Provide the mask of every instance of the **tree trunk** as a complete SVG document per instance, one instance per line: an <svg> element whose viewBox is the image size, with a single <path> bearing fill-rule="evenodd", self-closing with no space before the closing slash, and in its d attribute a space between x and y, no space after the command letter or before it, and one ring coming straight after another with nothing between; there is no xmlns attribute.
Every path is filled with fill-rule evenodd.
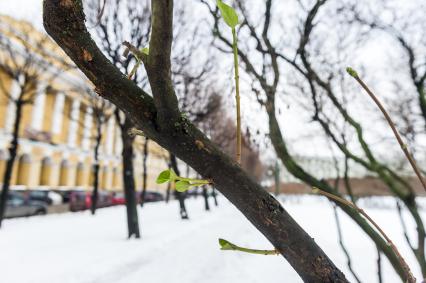
<svg viewBox="0 0 426 283"><path fill-rule="evenodd" d="M18 138L22 115L22 110L23 104L19 101L15 102L16 108L16 114L15 118L13 131L12 135L12 139L9 148L9 157L7 161L5 171L3 177L3 182L1 195L0 200L0 228L2 223L5 213L7 205L7 201L9 192L11 179L13 171L14 163L17 155L18 147Z"/></svg>
<svg viewBox="0 0 426 283"><path fill-rule="evenodd" d="M149 152L148 151L148 145L149 139L145 137L145 141L143 149L143 165L142 192L141 196L140 205L143 206L145 202L147 185L147 160Z"/></svg>
<svg viewBox="0 0 426 283"><path fill-rule="evenodd" d="M215 206L218 206L217 194L216 189L213 185L212 190L212 194L214 201Z"/></svg>
<svg viewBox="0 0 426 283"><path fill-rule="evenodd" d="M94 215L96 211L98 199L99 176L99 171L100 167L99 160L99 149L101 141L102 135L101 127L100 123L98 123L97 128L97 134L95 142L96 142L94 149L94 153L93 180L93 189L91 199L91 214Z"/></svg>
<svg viewBox="0 0 426 283"><path fill-rule="evenodd" d="M210 207L208 199L208 193L207 188L208 187L204 186L203 185L202 190L205 206L205 210L208 211L210 210Z"/></svg>
<svg viewBox="0 0 426 283"><path fill-rule="evenodd" d="M181 219L189 219L185 204L185 193L182 193L175 190L175 196L178 200L180 209L180 213ZM170 155L170 160L172 169L173 169L178 176L180 176L180 173L175 155L171 154Z"/></svg>
<svg viewBox="0 0 426 283"><path fill-rule="evenodd" d="M167 183L167 188L166 193L165 202L168 203L170 199L171 183L169 183L171 182Z"/></svg>
<svg viewBox="0 0 426 283"><path fill-rule="evenodd" d="M121 135L123 147L122 154L123 176L124 191L125 195L126 205L127 218L128 234L128 239L135 235L135 238L140 238L139 224L138 220L137 205L136 197L134 176L133 157L133 146L134 138L128 135L128 131L132 126L131 122L126 116L124 124L121 128Z"/></svg>

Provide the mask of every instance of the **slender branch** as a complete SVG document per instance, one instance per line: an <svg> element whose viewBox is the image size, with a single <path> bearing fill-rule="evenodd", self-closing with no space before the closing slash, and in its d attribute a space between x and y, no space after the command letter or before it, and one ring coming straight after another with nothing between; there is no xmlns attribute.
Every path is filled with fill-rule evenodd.
<svg viewBox="0 0 426 283"><path fill-rule="evenodd" d="M275 249L271 250L262 250L247 248L241 247L229 242L230 241L225 240L220 238L219 241L220 247L221 245L221 250L228 250L239 251L252 254L263 255L278 255L280 254L278 250Z"/></svg>
<svg viewBox="0 0 426 283"><path fill-rule="evenodd" d="M378 282L381 283L383 282L382 273L382 266L381 262L382 262L381 256L381 252L380 249L377 248L377 268Z"/></svg>
<svg viewBox="0 0 426 283"><path fill-rule="evenodd" d="M413 275L408 265L396 247L391 240L377 223L362 209L353 203L347 200L340 197L327 192L323 191L318 188L314 187L313 190L314 193L318 193L336 201L354 209L360 213L364 217L373 225L386 241L398 258L402 267L403 267L406 275L407 282L412 283L417 282Z"/></svg>
<svg viewBox="0 0 426 283"><path fill-rule="evenodd" d="M379 100L358 75L356 71L348 67L347 70L348 74L352 76L361 86L373 100L380 110L381 111L392 130L401 148L421 183L426 192L426 183L422 176L420 171L417 166L416 162L409 151L407 145L403 141L400 135L397 130L395 125L390 116L384 107Z"/></svg>
<svg viewBox="0 0 426 283"><path fill-rule="evenodd" d="M171 48L173 37L173 0L151 0L152 14L152 27L151 38L149 44L150 47L149 54L144 65L147 72L155 103L158 113L158 120L160 127L167 128L172 127L179 118L180 114L178 105L178 101L175 92L171 76Z"/></svg>
<svg viewBox="0 0 426 283"><path fill-rule="evenodd" d="M347 265L349 270L353 276L355 280L359 283L361 283L361 281L358 276L353 269L352 264L351 258L349 253L344 244L343 239L343 235L340 221L337 210L337 207L334 203L333 208L335 219L338 234L338 238L339 244L342 250L346 257L347 261Z"/></svg>
<svg viewBox="0 0 426 283"><path fill-rule="evenodd" d="M241 122L240 109L239 78L239 72L238 55L237 36L235 28L232 28L233 42L234 67L235 77L235 85L236 113L236 119L237 123L236 136L236 160L240 165L241 163Z"/></svg>

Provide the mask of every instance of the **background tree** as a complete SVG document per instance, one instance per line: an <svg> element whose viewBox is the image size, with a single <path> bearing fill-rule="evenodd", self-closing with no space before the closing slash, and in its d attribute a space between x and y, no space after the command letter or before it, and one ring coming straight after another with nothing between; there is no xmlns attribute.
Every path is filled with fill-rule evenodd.
<svg viewBox="0 0 426 283"><path fill-rule="evenodd" d="M342 196L333 186L304 169L295 159L289 150L289 146L285 139L279 119L280 110L277 106L278 100L284 89L282 81L282 71L289 65L298 76L296 79L302 80L304 93L299 94L310 93L313 101L304 101L313 104L315 109L321 110L319 93L329 100L329 105L335 109L331 112L337 114L338 120L334 117L320 123L315 111L312 118L319 123L324 132L337 120L348 124L355 132L369 163L362 162L355 153L349 152L348 157L360 163L373 170L393 189L395 194L404 199L417 222L420 230L419 239L422 239L422 222L418 215L416 204L412 200L413 195L407 187L399 188L407 185L393 170L378 161L366 143L359 124L351 117L336 97L334 89L334 73L337 68L326 63L334 59L332 52L328 52L322 47L326 37L319 38L312 35L313 28L318 26L319 17L327 1L316 0L308 7L301 2L297 3L301 7L300 18L296 28L300 31L299 39L289 42L284 38L282 42L272 39L270 30L279 29L281 34L289 34L284 29L285 25L277 21L272 21L277 1L268 0L264 3L262 17L256 18L249 5L254 4L244 1L236 1L238 8L244 19L238 31L240 41L250 43L239 47L238 53L243 65L245 72L253 82L252 89L256 99L266 112L269 120L269 136L276 153L286 168L291 174L309 185L335 195ZM387 257L401 278L406 278L407 275L396 254L389 247L379 234L356 212L350 208L337 202L338 206L353 219ZM208 1L201 0L209 10L214 19L213 35L218 39L218 48L222 50L232 50L232 42L221 31L218 9ZM342 141L336 143L337 139L330 138L344 154L348 153ZM318 46L313 47L309 44L315 40ZM319 52L311 54L311 50ZM310 62L315 59L315 63Z"/></svg>
<svg viewBox="0 0 426 283"><path fill-rule="evenodd" d="M126 118L117 108L115 114L116 121L120 128L121 137L123 146L122 151L122 160L123 172L122 176L123 180L127 215L128 235L130 239L133 235L136 238L140 238L139 225L137 209L137 204L135 186L133 162L134 160L134 148L135 136L129 134L130 130L133 128L133 124L130 119Z"/></svg>
<svg viewBox="0 0 426 283"><path fill-rule="evenodd" d="M83 95L85 96L87 103L90 108L92 112L92 116L93 128L92 138L94 142L93 147L93 164L92 169L93 181L92 186L93 186L91 198L91 212L93 216L96 212L99 194L99 187L100 157L100 149L105 133L107 124L109 120L114 114L114 109L111 103L103 98L98 96L90 87L86 86L84 89Z"/></svg>
<svg viewBox="0 0 426 283"><path fill-rule="evenodd" d="M8 150L8 157L3 178L3 182L0 200L0 227L4 216L14 165L18 153L19 139L22 123L23 112L26 106L34 104L36 100L41 98L54 80L58 78L63 71L70 68L70 65L56 54L57 48L47 36L29 37L34 29L29 25L24 25L21 27L15 27L11 24L3 21L0 25L0 74L4 79L0 80L0 94L4 96L8 105L13 108L13 115L7 118L14 120L11 124L11 138Z"/></svg>
<svg viewBox="0 0 426 283"><path fill-rule="evenodd" d="M192 123L182 118L171 78L170 61L173 19L173 1L152 1L152 30L149 47L149 55L143 58L154 99L128 79L102 55L85 28L81 1L70 2L47 0L44 3L44 25L47 31L95 85L100 94L111 101L130 116L138 129L142 130L149 137L187 163L205 178L210 178L217 187L271 242L289 262L305 282L347 282L344 276L304 230L298 225L278 202L260 186L253 181L235 162L222 152L203 134ZM84 52L90 54L91 59L81 56Z"/></svg>
<svg viewBox="0 0 426 283"><path fill-rule="evenodd" d="M148 1L132 1L134 0L101 2L94 0L87 2L88 17L93 27L93 32L102 48L104 53L109 57L112 63L126 74L130 74L134 64L136 64L134 57L127 57L123 56L123 41L130 39L140 46L144 46L147 42L149 37L150 21ZM122 152L123 180L126 204L128 232L129 239L133 234L136 238L140 237L135 187L134 158L134 154L135 136L129 135L129 131L134 127L130 118L118 109L115 109L115 115L116 121L120 128L120 135L123 147ZM147 82L145 77L136 72L131 79L142 87L146 87ZM142 200L144 196L142 193Z"/></svg>
<svg viewBox="0 0 426 283"><path fill-rule="evenodd" d="M142 182L142 191L140 203L142 207L145 202L147 186L147 169L148 171L147 164L148 156L149 152L148 150L149 142L149 138L145 137L143 147L143 152L142 150L143 156L142 165L143 169Z"/></svg>

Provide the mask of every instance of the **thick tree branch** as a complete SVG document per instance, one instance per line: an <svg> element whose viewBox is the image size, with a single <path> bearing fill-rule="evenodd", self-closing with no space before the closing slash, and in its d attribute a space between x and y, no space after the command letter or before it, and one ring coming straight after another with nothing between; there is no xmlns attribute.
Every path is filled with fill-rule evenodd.
<svg viewBox="0 0 426 283"><path fill-rule="evenodd" d="M166 125L173 125L179 118L179 111L177 98L173 86L171 75L171 48L173 37L173 0L151 0L152 14L152 30L150 44L150 50L147 62L145 64L154 98L155 104L158 110L158 118L161 126Z"/></svg>
<svg viewBox="0 0 426 283"><path fill-rule="evenodd" d="M170 127L170 121L165 121L157 118L157 109L151 97L144 92L128 79L104 57L91 38L85 27L81 0L44 0L44 24L47 31L64 50L84 73L95 85L98 93L112 102L132 119L136 127L143 130L146 135L187 163L205 178L211 178L217 187L275 247L289 262L305 282L347 282L344 276L334 265L324 252L320 249L309 235L299 226L276 200L250 178L236 163L223 153L195 127L185 119L181 118ZM164 72L165 68L149 63L148 72L150 83L157 100L161 95L171 96L174 92L170 85L165 86L155 85L166 80L167 84L168 77L155 78L158 74L155 70ZM166 4L154 4L162 7L171 8ZM164 103L155 103L162 108ZM156 13L153 17L162 17ZM161 130L167 127L168 131ZM172 104L166 104L167 108Z"/></svg>

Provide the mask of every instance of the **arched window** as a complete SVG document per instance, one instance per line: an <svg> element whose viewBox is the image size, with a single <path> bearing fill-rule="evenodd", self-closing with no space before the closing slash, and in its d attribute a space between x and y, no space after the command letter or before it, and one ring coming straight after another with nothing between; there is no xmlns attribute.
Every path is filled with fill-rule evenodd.
<svg viewBox="0 0 426 283"><path fill-rule="evenodd" d="M39 184L42 186L47 186L51 185L51 178L53 163L51 158L50 157L46 157L42 159L41 164L40 175L40 179Z"/></svg>
<svg viewBox="0 0 426 283"><path fill-rule="evenodd" d="M103 166L101 171L100 178L100 189L102 189L104 190L108 188L108 179L110 174L109 173L108 166L106 165L104 166Z"/></svg>
<svg viewBox="0 0 426 283"><path fill-rule="evenodd" d="M83 162L78 162L76 170L77 170L76 175L76 182L75 182L77 186L84 187L82 186L87 186L87 180L86 176L87 176Z"/></svg>
<svg viewBox="0 0 426 283"><path fill-rule="evenodd" d="M31 163L31 159L29 155L28 154L24 154L18 159L17 184L18 185L28 185L30 175Z"/></svg>
<svg viewBox="0 0 426 283"><path fill-rule="evenodd" d="M69 169L70 165L68 160L63 160L60 165L60 172L59 177L60 175L59 181L59 185L62 186L66 186L70 183L68 182L70 171Z"/></svg>

